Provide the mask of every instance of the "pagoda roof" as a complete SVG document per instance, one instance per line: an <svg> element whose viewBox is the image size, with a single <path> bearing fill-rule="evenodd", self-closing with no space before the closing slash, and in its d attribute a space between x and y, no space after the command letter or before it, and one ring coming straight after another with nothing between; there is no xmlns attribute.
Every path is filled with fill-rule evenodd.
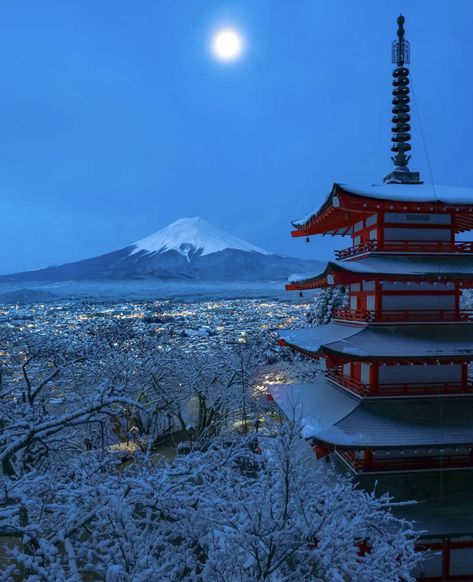
<svg viewBox="0 0 473 582"><path fill-rule="evenodd" d="M342 285L368 279L399 280L410 280L451 281L457 279L464 281L473 278L473 255L452 255L447 258L443 256L412 256L384 255L372 255L358 260L332 261L327 262L325 267L317 273L294 275L290 277L285 289L296 290L324 287L334 285Z"/></svg>
<svg viewBox="0 0 473 582"><path fill-rule="evenodd" d="M410 400L408 406L403 399L376 400L366 399L359 400L333 386L323 379L313 384L276 385L269 388L273 398L288 417L300 416L303 426L303 436L336 447L357 449L364 448L391 448L452 446L469 445L473 442L473 397L464 397L441 399L436 397Z"/></svg>
<svg viewBox="0 0 473 582"><path fill-rule="evenodd" d="M351 232L353 224L367 216L379 211L398 212L406 211L410 213L440 213L447 212L453 214L454 225L456 232L462 232L473 228L473 188L461 188L420 183L416 184L405 184L391 183L367 186L360 186L334 183L332 189L319 208L307 216L292 222L295 229L292 233L293 236L305 236L315 234L334 234L344 235Z"/></svg>
<svg viewBox="0 0 473 582"><path fill-rule="evenodd" d="M295 349L314 356L332 355L344 360L366 360L375 359L383 361L392 361L422 359L422 360L473 357L473 324L466 323L461 325L447 324L430 324L416 325L412 324L394 325L347 325L334 323L324 325L298 329L281 330L279 336L283 343Z"/></svg>
<svg viewBox="0 0 473 582"><path fill-rule="evenodd" d="M354 478L362 487L368 491L376 490L377 494L389 493L398 502L418 501L417 503L393 506L392 511L398 516L406 519L415 521L418 529L426 531L420 537L473 535L473 471L450 470L410 474L406 473L398 474L359 474Z"/></svg>

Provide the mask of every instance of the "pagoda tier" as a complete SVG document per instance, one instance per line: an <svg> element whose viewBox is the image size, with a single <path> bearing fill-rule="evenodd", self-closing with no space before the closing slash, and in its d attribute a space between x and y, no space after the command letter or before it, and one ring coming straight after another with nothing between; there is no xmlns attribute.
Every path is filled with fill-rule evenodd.
<svg viewBox="0 0 473 582"><path fill-rule="evenodd" d="M471 534L471 525L473 521L473 472L449 470L424 473L379 474L363 473L354 477L359 485L369 491L375 490L380 494L387 492L396 499L422 499L421 503L408 504L392 508L393 513L400 518L415 522L418 528L424 532L418 546L422 551L430 550L428 559L414 572L416 579L431 582L460 581L471 581L473 577L472 573L473 541ZM341 471L346 467L342 464Z"/></svg>
<svg viewBox="0 0 473 582"><path fill-rule="evenodd" d="M336 310L335 319L366 322L460 322L473 322L473 310L462 309L460 301L462 290L473 286L473 254L451 255L447 262L443 256L425 256L373 255L357 260L329 262L323 270L316 274L292 276L286 290L304 290L335 286L345 286L348 297L348 304L346 308Z"/></svg>
<svg viewBox="0 0 473 582"><path fill-rule="evenodd" d="M399 399L372 400L355 398L322 380L313 384L272 386L271 394L283 412L290 417L295 412L304 425L304 436L313 440L317 457L333 452L355 472L396 472L413 470L463 469L473 467L473 396L438 399L434 397L410 400L408 407Z"/></svg>
<svg viewBox="0 0 473 582"><path fill-rule="evenodd" d="M324 325L279 332L280 342L314 357L325 356L330 357L335 363L354 360L405 363L420 361L430 361L434 363L442 361L473 360L473 325L434 324L418 325L407 324L403 325L374 325L366 324L354 326L334 323Z"/></svg>
<svg viewBox="0 0 473 582"><path fill-rule="evenodd" d="M473 384L468 374L468 367L473 358L473 325L409 325L397 326L375 325L351 326L333 323L322 326L280 332L279 345L288 346L310 357L320 359L323 373L330 383L358 397L380 398L393 397L410 397L432 395L458 395L472 393Z"/></svg>
<svg viewBox="0 0 473 582"><path fill-rule="evenodd" d="M324 269L317 273L304 274L291 276L286 289L291 290L313 289L331 286L346 285L363 281L398 281L422 283L457 282L464 287L473 286L473 253L461 256L455 255L448 258L437 256L406 256L402 254L377 256L371 256L357 260L345 261L329 261Z"/></svg>
<svg viewBox="0 0 473 582"><path fill-rule="evenodd" d="M360 236L368 235L368 240L375 240L380 245L405 239L394 237L405 233L391 231L415 224L429 236L418 236L416 243L427 240L433 235L434 242L451 243L451 233L463 232L473 228L473 189L459 188L421 184L387 184L357 187L335 183L323 204L315 211L306 217L292 222L295 229L291 234L295 237L323 234ZM440 230L443 237L450 235L450 239L438 239L437 234L429 231ZM429 214L436 217L429 219Z"/></svg>

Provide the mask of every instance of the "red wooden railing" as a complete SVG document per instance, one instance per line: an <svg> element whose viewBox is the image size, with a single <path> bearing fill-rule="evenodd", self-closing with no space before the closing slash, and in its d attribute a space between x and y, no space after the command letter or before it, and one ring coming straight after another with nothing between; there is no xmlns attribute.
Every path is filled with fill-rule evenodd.
<svg viewBox="0 0 473 582"><path fill-rule="evenodd" d="M408 322L439 321L443 322L448 321L473 321L473 309L454 310L384 310L376 315L376 311L368 310L334 309L333 313L334 319L341 319L353 321L376 322Z"/></svg>
<svg viewBox="0 0 473 582"><path fill-rule="evenodd" d="M352 378L346 376L335 370L327 370L325 373L326 377L342 386L347 388L357 393L358 394L366 396L369 395L370 390L370 386Z"/></svg>
<svg viewBox="0 0 473 582"><path fill-rule="evenodd" d="M458 455L434 456L430 457L426 456L397 458L389 459L375 459L368 461L357 457L355 451L337 449L337 453L358 472L375 472L392 471L415 470L431 470L451 468L467 468L473 466L473 457L470 455Z"/></svg>
<svg viewBox="0 0 473 582"><path fill-rule="evenodd" d="M389 241L379 242L375 240L363 242L357 245L341 250L335 251L336 258L339 260L370 252L391 252L395 253L400 252L427 253L473 253L473 242L468 242L430 241Z"/></svg>
<svg viewBox="0 0 473 582"><path fill-rule="evenodd" d="M433 394L461 394L468 393L473 391L473 379L469 377L466 383L456 382L450 382L434 383L430 382L420 383L383 383L378 386L371 386L352 378L346 376L340 372L332 369L325 372L326 377L336 383L358 394L365 396L417 396Z"/></svg>

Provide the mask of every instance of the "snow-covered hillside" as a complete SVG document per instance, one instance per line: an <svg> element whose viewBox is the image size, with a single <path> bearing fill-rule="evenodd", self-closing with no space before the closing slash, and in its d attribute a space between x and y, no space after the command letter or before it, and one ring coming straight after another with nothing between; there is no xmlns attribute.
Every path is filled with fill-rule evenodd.
<svg viewBox="0 0 473 582"><path fill-rule="evenodd" d="M266 255L270 253L227 232L199 217L192 218L181 218L155 233L133 244L132 255L141 251L148 253L163 253L173 250L189 259L189 254L194 253L203 256L229 249L239 250L247 252L255 252Z"/></svg>

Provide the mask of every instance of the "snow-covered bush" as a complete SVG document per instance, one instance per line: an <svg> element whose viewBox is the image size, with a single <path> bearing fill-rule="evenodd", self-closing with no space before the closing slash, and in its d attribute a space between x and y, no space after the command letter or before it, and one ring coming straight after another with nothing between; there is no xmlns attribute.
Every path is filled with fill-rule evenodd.
<svg viewBox="0 0 473 582"><path fill-rule="evenodd" d="M309 310L307 314L308 322L313 325L321 325L329 323L332 318L334 309L345 307L347 304L347 298L344 288L336 287L318 290L314 299L314 303Z"/></svg>
<svg viewBox="0 0 473 582"><path fill-rule="evenodd" d="M386 496L378 497L353 486L351 482L328 471L325 463L316 461L307 443L299 438L300 428L296 423L288 423L260 439L261 453L251 438L217 439L207 450L176 457L174 463L154 465L136 461L120 471L105 458L84 454L48 475L31 474L27 480L4 480L0 495L0 535L10 537L11 564L3 570L0 580L11 580L15 573L30 582L42 580L77 581L85 579L142 582L154 580L179 581L183 580L237 582L264 581L409 581L420 556L414 550L415 535L410 524L399 520L391 512L392 501Z"/></svg>

